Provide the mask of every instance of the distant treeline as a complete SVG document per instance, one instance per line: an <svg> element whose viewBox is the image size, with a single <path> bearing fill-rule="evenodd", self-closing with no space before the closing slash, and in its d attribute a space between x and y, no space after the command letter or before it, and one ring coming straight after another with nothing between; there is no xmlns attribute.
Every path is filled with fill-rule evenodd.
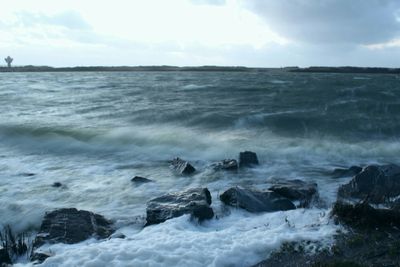
<svg viewBox="0 0 400 267"><path fill-rule="evenodd" d="M26 66L16 66L11 68L5 67L0 67L0 72L78 72L103 71L108 72L139 71L208 71L213 72L217 71L230 72L245 72L254 71L258 72L275 71L295 72L316 73L368 73L372 74L376 73L385 74L400 74L400 68L361 67L353 67L349 66L339 67L322 67L316 66L305 68L294 67L274 68L252 68L240 66L203 66L189 67L167 66L164 65L160 66L88 66L66 67L35 66L31 65L30 64Z"/></svg>
<svg viewBox="0 0 400 267"><path fill-rule="evenodd" d="M376 73L383 74L400 74L400 68L392 68L370 67L357 67L345 66L343 67L318 67L300 68L296 68L289 70L292 72L302 72L323 73L368 73L372 74Z"/></svg>
<svg viewBox="0 0 400 267"><path fill-rule="evenodd" d="M36 66L29 65L27 66L18 66L10 68L4 67L0 67L0 72L62 72L97 71L135 71L225 71L232 72L255 71L266 71L270 69L265 68L250 68L239 66L210 66L188 67L166 66L88 66L66 67L62 67Z"/></svg>

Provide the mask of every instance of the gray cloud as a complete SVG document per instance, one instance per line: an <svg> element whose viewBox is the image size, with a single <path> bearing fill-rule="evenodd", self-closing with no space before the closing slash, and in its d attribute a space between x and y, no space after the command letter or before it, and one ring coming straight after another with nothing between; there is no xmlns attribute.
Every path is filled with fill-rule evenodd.
<svg viewBox="0 0 400 267"><path fill-rule="evenodd" d="M86 29L90 29L90 26L78 12L74 11L68 11L54 15L46 15L39 13L22 12L18 12L16 15L18 19L18 23L26 27L38 25L48 25L61 26L66 28L75 30L76 28L81 30Z"/></svg>
<svg viewBox="0 0 400 267"><path fill-rule="evenodd" d="M255 0L244 2L247 7L255 13L261 16L274 31L290 39L311 43L339 43L368 44L385 42L397 37L400 32L400 23L398 19L400 7L400 0L267 0Z"/></svg>

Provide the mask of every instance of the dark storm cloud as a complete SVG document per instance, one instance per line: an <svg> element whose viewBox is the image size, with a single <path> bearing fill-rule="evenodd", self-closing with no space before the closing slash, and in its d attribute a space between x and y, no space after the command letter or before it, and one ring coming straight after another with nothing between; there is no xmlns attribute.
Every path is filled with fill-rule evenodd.
<svg viewBox="0 0 400 267"><path fill-rule="evenodd" d="M90 28L90 26L82 17L78 12L72 11L67 11L62 13L54 15L46 15L38 13L22 12L17 13L18 22L24 26L28 26L28 27L36 25L48 25L61 26L70 29L79 29L81 30Z"/></svg>
<svg viewBox="0 0 400 267"><path fill-rule="evenodd" d="M400 0L267 0L245 1L245 4L255 13L263 17L270 27L279 34L288 38L305 42L314 43L343 43L364 44L383 43L399 36L400 28L399 15L400 17Z"/></svg>

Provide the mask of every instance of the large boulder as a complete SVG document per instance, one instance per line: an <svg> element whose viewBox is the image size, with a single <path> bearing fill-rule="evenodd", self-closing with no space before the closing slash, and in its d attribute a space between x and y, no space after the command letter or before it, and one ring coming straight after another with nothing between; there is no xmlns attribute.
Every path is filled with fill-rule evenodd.
<svg viewBox="0 0 400 267"><path fill-rule="evenodd" d="M220 195L220 200L227 205L228 205L244 209L250 212L265 212L282 211L287 210L296 209L296 207L289 199L284 197L277 193L270 191L260 191L253 189L248 189L237 187L232 187Z"/></svg>
<svg viewBox="0 0 400 267"><path fill-rule="evenodd" d="M171 161L170 168L176 173L182 175L189 175L195 172L197 170L188 162L183 160L178 157Z"/></svg>
<svg viewBox="0 0 400 267"><path fill-rule="evenodd" d="M0 266L7 266L8 264L12 264L12 262L9 255L7 248L3 247L0 244Z"/></svg>
<svg viewBox="0 0 400 267"><path fill-rule="evenodd" d="M46 243L61 243L72 244L80 242L92 237L99 238L108 238L114 231L111 222L100 215L84 210L78 210L74 208L63 208L45 214L39 231L34 241L33 248L37 248Z"/></svg>
<svg viewBox="0 0 400 267"><path fill-rule="evenodd" d="M394 226L399 227L400 225L400 211L393 209L385 209L375 208L368 204L368 201L364 201L360 203L354 204L350 204L339 201L334 204L332 211L332 214L336 216L341 221L352 226L361 227L390 227Z"/></svg>
<svg viewBox="0 0 400 267"><path fill-rule="evenodd" d="M349 168L338 168L334 169L331 175L335 178L351 177L355 175L356 175L362 171L362 167L356 166L352 166Z"/></svg>
<svg viewBox="0 0 400 267"><path fill-rule="evenodd" d="M259 163L258 158L256 153L249 151L243 151L245 152L240 152L239 157L239 166L242 167L249 167L260 164Z"/></svg>
<svg viewBox="0 0 400 267"><path fill-rule="evenodd" d="M216 170L222 170L233 171L237 171L238 169L238 164L237 160L233 159L226 159L221 161L220 161L216 163L212 164L213 169Z"/></svg>
<svg viewBox="0 0 400 267"><path fill-rule="evenodd" d="M347 184L341 186L338 191L339 198L348 200L354 198L361 200L367 198L370 202L375 204L384 203L389 203L391 199L400 196L400 167L396 165L391 164L389 165L382 165L380 166L372 165L365 168L358 174Z"/></svg>
<svg viewBox="0 0 400 267"><path fill-rule="evenodd" d="M214 216L214 212L210 206L212 201L210 191L206 188L194 188L182 192L174 193L170 193L153 199L148 202L146 211L147 215L146 220L147 221L146 226L149 225L161 223L172 218L181 216L185 214L189 214L201 221L206 219L210 219Z"/></svg>
<svg viewBox="0 0 400 267"><path fill-rule="evenodd" d="M281 181L271 186L269 189L270 190L279 194L293 201L299 201L298 207L308 207L312 201L314 199L318 197L317 184L311 182L307 182L297 179L293 180Z"/></svg>

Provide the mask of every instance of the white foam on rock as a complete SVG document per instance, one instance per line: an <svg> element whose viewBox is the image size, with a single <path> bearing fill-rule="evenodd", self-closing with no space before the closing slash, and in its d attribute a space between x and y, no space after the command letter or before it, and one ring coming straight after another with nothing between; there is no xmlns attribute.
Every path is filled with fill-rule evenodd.
<svg viewBox="0 0 400 267"><path fill-rule="evenodd" d="M42 247L43 251L50 251L56 255L47 259L41 266L97 266L217 266L250 266L266 258L273 249L277 249L284 241L294 241L309 240L329 245L338 226L329 222L329 217L324 210L316 209L307 210L301 209L282 212L251 214L244 211L233 209L230 215L199 224L187 215L167 221L161 224L147 227L140 231L124 231L125 239L116 238L100 241L90 240L74 245L55 244ZM15 266L27 266L24 264L18 264Z"/></svg>

